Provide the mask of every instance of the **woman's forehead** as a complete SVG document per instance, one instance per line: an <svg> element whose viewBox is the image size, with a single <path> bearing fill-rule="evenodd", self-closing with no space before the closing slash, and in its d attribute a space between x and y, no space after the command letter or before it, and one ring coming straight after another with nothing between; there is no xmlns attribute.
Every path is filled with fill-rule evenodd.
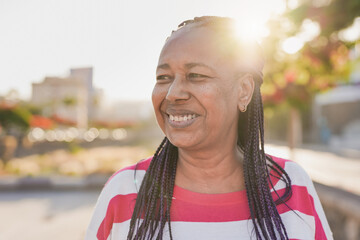
<svg viewBox="0 0 360 240"><path fill-rule="evenodd" d="M164 53L168 54L175 50L191 55L196 58L198 54L200 58L204 56L211 58L215 57L223 63L227 63L241 72L246 71L250 71L259 75L262 76L262 71L264 64L263 54L261 48L256 41L244 42L236 35L235 29L228 24L223 24L209 25L199 22L201 23L192 23L184 26L172 33L172 34L167 40L160 55L159 64L164 56Z"/></svg>
<svg viewBox="0 0 360 240"><path fill-rule="evenodd" d="M199 27L185 26L172 34L168 39L165 44L162 50L162 55L169 52L174 51L190 51L196 53L202 52L210 54L215 54L219 56L228 54L224 51L224 44L221 38L218 37L211 29L204 27Z"/></svg>
<svg viewBox="0 0 360 240"><path fill-rule="evenodd" d="M169 61L180 60L189 58L193 61L201 59L208 61L226 63L233 66L239 65L245 58L241 57L241 52L239 48L239 44L235 42L236 40L220 34L209 27L205 27L194 24L183 27L175 32L169 37L164 46L160 55L159 61L159 65L163 64Z"/></svg>
<svg viewBox="0 0 360 240"><path fill-rule="evenodd" d="M178 30L172 33L172 34L167 40L162 50L170 48L168 47L171 46L177 46L175 47L190 45L195 45L201 43L205 43L210 44L214 42L215 41L215 37L213 33L207 28L203 27L185 26Z"/></svg>

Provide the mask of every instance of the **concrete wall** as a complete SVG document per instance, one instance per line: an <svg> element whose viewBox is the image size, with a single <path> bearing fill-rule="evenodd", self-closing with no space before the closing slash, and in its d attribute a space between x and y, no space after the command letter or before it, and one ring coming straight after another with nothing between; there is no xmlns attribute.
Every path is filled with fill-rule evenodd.
<svg viewBox="0 0 360 240"><path fill-rule="evenodd" d="M360 196L335 188L315 183L315 187L317 191L322 204L335 240L360 240Z"/></svg>
<svg viewBox="0 0 360 240"><path fill-rule="evenodd" d="M321 110L321 115L327 119L327 123L333 134L340 135L342 132L345 126L355 120L360 119L360 101L353 101L355 102L336 103L329 105L324 105Z"/></svg>

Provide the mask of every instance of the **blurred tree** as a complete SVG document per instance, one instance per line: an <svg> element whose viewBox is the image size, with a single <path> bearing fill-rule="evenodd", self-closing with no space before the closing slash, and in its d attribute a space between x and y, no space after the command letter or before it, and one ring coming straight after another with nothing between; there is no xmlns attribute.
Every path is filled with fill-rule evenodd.
<svg viewBox="0 0 360 240"><path fill-rule="evenodd" d="M311 105L314 95L319 92L327 90L335 86L338 81L347 81L351 68L349 57L349 49L354 46L355 42L342 42L338 36L339 31L353 24L355 18L360 15L360 0L348 0L316 1L304 0L295 8L289 9L281 16L272 19L267 23L271 34L265 39L263 44L266 60L265 76L263 88L264 107L274 109L281 104L288 104L290 111L289 134L288 138L289 147L292 148L301 141L301 124L299 111L306 111Z"/></svg>
<svg viewBox="0 0 360 240"><path fill-rule="evenodd" d="M70 96L66 97L65 97L62 102L63 102L64 105L68 107L75 106L77 102L75 98L73 97L68 97Z"/></svg>
<svg viewBox="0 0 360 240"><path fill-rule="evenodd" d="M337 0L325 1L315 0L317 1L309 0L303 0L301 4L295 8L286 12L285 16L287 16L295 25L295 30L298 31L301 26L302 22L306 19L310 19L319 23L321 31L320 30L320 35L328 38L335 33L343 29L348 27L353 24L354 19L360 15L360 0Z"/></svg>
<svg viewBox="0 0 360 240"><path fill-rule="evenodd" d="M39 106L34 105L29 102L22 102L21 105L22 106L28 110L32 115L41 115L43 109Z"/></svg>
<svg viewBox="0 0 360 240"><path fill-rule="evenodd" d="M18 139L22 139L26 132L30 128L29 120L30 122L31 113L25 108L18 105L17 106L11 107L1 106L0 109L0 158L5 164L13 157L14 153L17 148L18 144Z"/></svg>
<svg viewBox="0 0 360 240"><path fill-rule="evenodd" d="M31 113L25 108L19 107L21 106L15 106L17 107L9 108L0 108L0 124L5 132L5 134L11 134L14 128L22 132L26 132L30 126L29 124L30 116L31 118Z"/></svg>

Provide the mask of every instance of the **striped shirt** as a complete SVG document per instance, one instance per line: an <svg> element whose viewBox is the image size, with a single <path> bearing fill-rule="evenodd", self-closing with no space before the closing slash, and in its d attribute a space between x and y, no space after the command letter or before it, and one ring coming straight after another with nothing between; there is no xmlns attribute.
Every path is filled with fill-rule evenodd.
<svg viewBox="0 0 360 240"><path fill-rule="evenodd" d="M241 191L222 194L207 194L192 192L175 185L171 210L171 224L173 239L178 240L204 239L208 240L229 239L256 239L253 224L251 219L245 190ZM137 164L135 176L135 165L122 169L114 174L105 185L97 201L92 219L87 230L85 240L97 239L102 240L119 240L126 239L132 214L135 204L138 189L151 160L151 157ZM291 161L273 157L278 164L285 169L292 181L292 197L286 202L290 209L284 204L279 204L277 208L287 231L288 237L292 239L320 240L333 238L322 207L311 180L304 170L297 164ZM285 191L285 183L274 177L272 179L274 187L280 195ZM167 225L164 230L164 239L169 239Z"/></svg>

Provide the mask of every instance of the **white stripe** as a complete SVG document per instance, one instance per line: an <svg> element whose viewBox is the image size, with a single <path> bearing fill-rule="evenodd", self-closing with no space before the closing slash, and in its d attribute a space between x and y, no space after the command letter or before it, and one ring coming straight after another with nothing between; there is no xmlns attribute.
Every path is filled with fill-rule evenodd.
<svg viewBox="0 0 360 240"><path fill-rule="evenodd" d="M221 222L173 222L171 223L173 238L177 240L203 240L212 240L225 239L229 240L248 239L255 239L255 232L253 232L253 225L251 220L242 220L244 221ZM281 215L286 227L289 238L313 240L315 235L314 222L314 218L311 216L298 212L297 211L298 216L294 213L290 211ZM126 239L129 227L130 220L120 223L114 223L112 230L112 239ZM170 239L167 226L164 228L164 239Z"/></svg>
<svg viewBox="0 0 360 240"><path fill-rule="evenodd" d="M93 229L90 229L89 226L86 232L86 235L84 239L87 240L98 240L96 237L97 232L96 234L97 229L95 232Z"/></svg>

